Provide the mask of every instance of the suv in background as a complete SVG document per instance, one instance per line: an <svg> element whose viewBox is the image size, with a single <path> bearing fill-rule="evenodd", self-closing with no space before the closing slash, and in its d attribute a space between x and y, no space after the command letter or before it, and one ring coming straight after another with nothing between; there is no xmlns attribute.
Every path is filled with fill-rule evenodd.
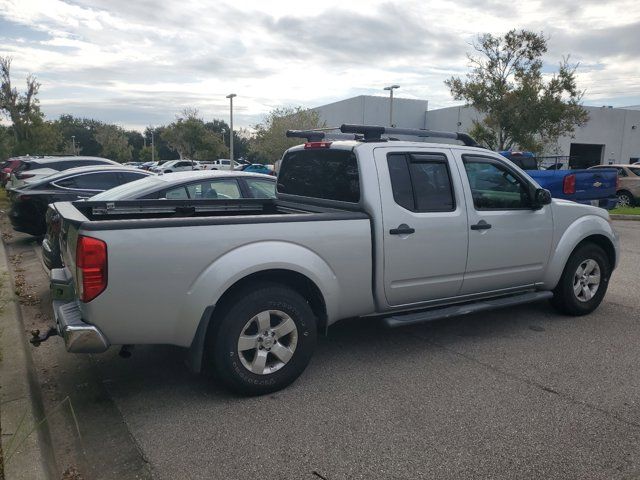
<svg viewBox="0 0 640 480"><path fill-rule="evenodd" d="M99 166L112 165L119 166L120 164L111 160L99 157L81 156L69 156L67 157L47 157L31 159L22 159L21 164L12 170L9 181L7 181L6 189L13 189L18 188L26 184L37 182L43 178L71 168L91 166Z"/></svg>

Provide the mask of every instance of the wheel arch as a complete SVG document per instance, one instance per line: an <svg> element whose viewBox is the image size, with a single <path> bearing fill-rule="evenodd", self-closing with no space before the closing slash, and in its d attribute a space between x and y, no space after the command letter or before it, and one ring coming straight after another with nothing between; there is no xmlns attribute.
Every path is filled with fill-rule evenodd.
<svg viewBox="0 0 640 480"><path fill-rule="evenodd" d="M617 237L610 224L602 216L588 215L576 220L566 229L554 248L542 283L545 289L551 290L556 287L561 277L567 262L576 249L590 242L600 246L606 253L611 265L612 270L616 267L618 259Z"/></svg>
<svg viewBox="0 0 640 480"><path fill-rule="evenodd" d="M288 287L300 294L309 304L316 318L319 332L326 328L328 321L327 307L324 295L316 283L307 276L299 272L284 268L271 268L252 273L236 281L221 295L216 304L206 308L201 318L193 340L189 349L188 360L190 366L193 371L198 372L202 370L205 340L208 335L215 335L217 326L216 318L242 291L260 283L274 283Z"/></svg>

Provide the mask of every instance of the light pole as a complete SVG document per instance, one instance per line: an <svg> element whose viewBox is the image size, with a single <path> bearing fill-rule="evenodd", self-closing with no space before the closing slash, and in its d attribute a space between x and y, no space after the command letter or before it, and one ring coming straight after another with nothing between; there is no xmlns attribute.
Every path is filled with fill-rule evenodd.
<svg viewBox="0 0 640 480"><path fill-rule="evenodd" d="M229 145L230 153L230 170L233 171L234 169L234 159L233 136L233 98L237 96L236 94L232 93L225 97L230 99L230 124L229 129L230 147Z"/></svg>
<svg viewBox="0 0 640 480"><path fill-rule="evenodd" d="M71 136L72 140L73 155L76 156L76 152L75 139L75 135L73 135Z"/></svg>
<svg viewBox="0 0 640 480"><path fill-rule="evenodd" d="M401 87L398 85L392 85L390 86L384 87L384 90L388 90L390 94L390 98L389 117L389 126L393 127L393 90Z"/></svg>
<svg viewBox="0 0 640 480"><path fill-rule="evenodd" d="M155 152L154 137L154 133L152 128L151 131L151 139L152 157L152 162L155 162Z"/></svg>

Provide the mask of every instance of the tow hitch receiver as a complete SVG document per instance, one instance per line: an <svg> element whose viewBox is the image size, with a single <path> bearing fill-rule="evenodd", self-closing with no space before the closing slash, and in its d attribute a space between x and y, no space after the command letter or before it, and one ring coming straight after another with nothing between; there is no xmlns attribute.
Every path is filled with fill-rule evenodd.
<svg viewBox="0 0 640 480"><path fill-rule="evenodd" d="M42 342L46 341L49 337L58 335L58 330L54 327L50 327L44 334L41 334L39 329L31 330L32 339L31 337L30 342L34 347L39 347Z"/></svg>

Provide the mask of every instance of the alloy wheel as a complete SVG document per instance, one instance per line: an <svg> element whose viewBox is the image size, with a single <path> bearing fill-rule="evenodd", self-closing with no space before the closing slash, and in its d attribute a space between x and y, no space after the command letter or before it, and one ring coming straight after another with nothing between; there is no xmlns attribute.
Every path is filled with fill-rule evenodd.
<svg viewBox="0 0 640 480"><path fill-rule="evenodd" d="M601 273L599 264L594 259L587 259L580 263L574 275L573 284L573 290L577 299L582 302L587 302L594 297L600 285L601 279Z"/></svg>
<svg viewBox="0 0 640 480"><path fill-rule="evenodd" d="M279 370L289 362L295 353L298 340L298 331L295 323L289 315L279 310L265 310L251 318L242 329L237 344L238 354L243 366L252 373L259 375L271 374Z"/></svg>

